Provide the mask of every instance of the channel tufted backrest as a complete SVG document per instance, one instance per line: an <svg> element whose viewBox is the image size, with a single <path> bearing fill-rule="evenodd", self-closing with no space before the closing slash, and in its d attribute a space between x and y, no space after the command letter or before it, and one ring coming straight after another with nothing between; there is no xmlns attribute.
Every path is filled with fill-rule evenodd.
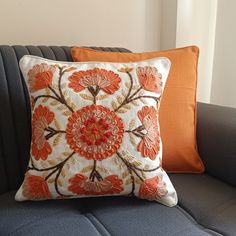
<svg viewBox="0 0 236 236"><path fill-rule="evenodd" d="M31 128L31 116L29 99L26 87L19 68L18 63L22 56L27 54L39 56L54 60L65 61L72 61L70 53L70 47L46 46L0 46L0 194L6 192L17 189L21 183L28 163L30 146ZM118 48L93 47L92 48L104 51L113 51L128 52L128 49Z"/></svg>

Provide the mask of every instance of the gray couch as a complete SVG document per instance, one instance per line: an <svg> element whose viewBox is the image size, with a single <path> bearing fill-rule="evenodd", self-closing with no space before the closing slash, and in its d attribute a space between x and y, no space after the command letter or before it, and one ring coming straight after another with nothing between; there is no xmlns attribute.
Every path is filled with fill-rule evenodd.
<svg viewBox="0 0 236 236"><path fill-rule="evenodd" d="M1 236L10 235L39 236L64 235L70 236L77 235L118 235L122 236L129 235L159 235L163 236L176 235L183 236L236 235L236 109L198 103L198 121L197 134L199 151L206 167L206 172L202 174L170 174L171 179L177 191L179 199L178 206L171 208L166 207L155 202L151 202L134 198L120 197L111 197L65 200L54 200L38 202L15 202L14 197L15 191L20 186L28 162L30 142L30 109L27 91L19 70L18 61L25 53L63 61L72 61L69 47L0 46L0 232ZM109 48L96 48L101 50L124 51L126 49Z"/></svg>

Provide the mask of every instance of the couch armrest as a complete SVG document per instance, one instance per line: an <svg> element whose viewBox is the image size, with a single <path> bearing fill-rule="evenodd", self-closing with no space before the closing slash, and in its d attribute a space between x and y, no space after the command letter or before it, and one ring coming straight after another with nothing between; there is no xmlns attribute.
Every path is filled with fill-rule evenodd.
<svg viewBox="0 0 236 236"><path fill-rule="evenodd" d="M198 149L201 157L205 165L206 171L209 174L225 181L231 184L236 185L236 109L222 106L214 105L210 104L198 103L197 128L197 133Z"/></svg>

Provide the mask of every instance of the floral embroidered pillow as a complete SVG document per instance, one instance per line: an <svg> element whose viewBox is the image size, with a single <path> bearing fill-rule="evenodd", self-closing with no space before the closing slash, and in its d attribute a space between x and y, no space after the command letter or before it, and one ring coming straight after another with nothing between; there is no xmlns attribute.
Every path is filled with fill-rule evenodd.
<svg viewBox="0 0 236 236"><path fill-rule="evenodd" d="M30 200L36 200L119 195L134 196L144 199L157 201L168 206L173 206L177 204L177 197L176 192L166 173L161 167L162 149L158 119L158 112L160 104L160 100L169 71L170 63L167 58L157 58L146 61L134 63L111 63L99 62L79 63L59 62L33 56L24 56L20 62L20 67L28 87L31 100L32 116L32 132L31 155L24 181L15 197L17 201Z"/></svg>

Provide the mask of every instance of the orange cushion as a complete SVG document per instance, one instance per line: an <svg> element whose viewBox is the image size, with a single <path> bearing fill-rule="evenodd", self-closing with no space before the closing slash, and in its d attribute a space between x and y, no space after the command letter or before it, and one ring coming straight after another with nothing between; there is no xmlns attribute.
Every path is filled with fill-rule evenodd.
<svg viewBox="0 0 236 236"><path fill-rule="evenodd" d="M170 59L172 64L170 72L162 99L159 118L160 122L161 134L163 142L163 168L169 172L183 172L200 173L204 171L204 166L200 158L197 150L196 135L196 97L197 75L197 70L199 51L199 49L195 46L188 47L163 51L140 53L103 52L85 48L72 48L71 52L74 61L95 61L118 62L131 62L144 60L156 57L166 57Z"/></svg>

